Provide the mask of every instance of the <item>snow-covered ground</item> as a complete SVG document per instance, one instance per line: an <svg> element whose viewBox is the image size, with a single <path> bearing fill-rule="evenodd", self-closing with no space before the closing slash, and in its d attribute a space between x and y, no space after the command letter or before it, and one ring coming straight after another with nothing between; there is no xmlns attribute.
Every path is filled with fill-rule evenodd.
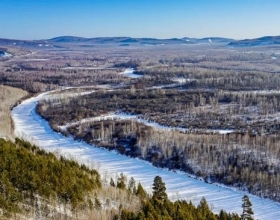
<svg viewBox="0 0 280 220"><path fill-rule="evenodd" d="M140 78L144 76L142 75L134 74L134 71L136 71L132 68L128 68L130 69L127 69L123 72L119 74L121 74L127 77L134 78Z"/></svg>
<svg viewBox="0 0 280 220"><path fill-rule="evenodd" d="M55 132L51 129L46 121L36 114L35 109L37 102L46 94L42 94L38 96L27 100L13 109L12 115L15 125L15 133L18 137L22 137L34 143L47 150L67 156L93 167L101 172L103 178L115 177L117 173L122 172L129 177L133 176L136 180L141 182L147 191L150 192L154 177L158 175L161 176L166 184L168 194L171 199L183 199L190 200L197 205L203 196L207 199L208 203L212 207L214 212L218 212L221 209L231 212L241 213L241 207L243 192L207 183L187 176L180 172L177 173L162 169L157 168L146 162L139 159L130 158L104 149L94 147L83 142L75 141L60 134ZM249 195L255 214L255 218L259 219L280 219L280 204L266 199L262 199L253 195Z"/></svg>
<svg viewBox="0 0 280 220"><path fill-rule="evenodd" d="M67 70L113 70L117 68L103 67L99 67L83 66L73 66L69 67L64 67L60 69Z"/></svg>
<svg viewBox="0 0 280 220"><path fill-rule="evenodd" d="M12 57L12 55L6 52L2 53L4 54L0 54L0 57Z"/></svg>
<svg viewBox="0 0 280 220"><path fill-rule="evenodd" d="M18 61L27 62L32 61L37 62L35 61L39 62L44 61L48 61L51 59L43 59L39 58L36 58L32 59L26 59L16 60Z"/></svg>
<svg viewBox="0 0 280 220"><path fill-rule="evenodd" d="M82 119L81 121L77 121L75 122L69 123L63 126L58 126L62 129L65 129L71 126L74 126L89 122L103 121L106 120L129 120L133 119L140 123L150 126L157 130L171 131L175 131L182 132L184 133L188 131L188 128L176 127L172 127L161 125L156 122L150 120L146 120L136 115L131 115L123 113L120 114L112 113L111 114L103 115L96 117ZM195 129L195 131L200 131L200 130L204 132L215 133L225 134L234 132L234 130L224 129ZM82 92L81 95L83 95Z"/></svg>
<svg viewBox="0 0 280 220"><path fill-rule="evenodd" d="M177 82L181 84L192 81L194 81L194 80L186 78L176 77L171 79L171 80L175 82Z"/></svg>

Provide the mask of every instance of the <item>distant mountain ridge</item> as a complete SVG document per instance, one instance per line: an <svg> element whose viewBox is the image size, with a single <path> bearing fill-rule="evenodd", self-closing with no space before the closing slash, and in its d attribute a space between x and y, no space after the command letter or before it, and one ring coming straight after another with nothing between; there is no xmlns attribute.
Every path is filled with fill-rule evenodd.
<svg viewBox="0 0 280 220"><path fill-rule="evenodd" d="M47 40L46 41L54 43L79 43L100 44L143 44L149 44L153 45L162 44L174 44L178 43L181 44L186 42L181 39L177 38L166 39L146 38L141 38L121 37L104 37L86 38L70 36L60 36L62 37L58 37Z"/></svg>
<svg viewBox="0 0 280 220"><path fill-rule="evenodd" d="M253 39L249 39L234 41L228 44L229 46L238 47L244 47L259 46L276 45L280 45L280 36L266 36L262 37Z"/></svg>
<svg viewBox="0 0 280 220"><path fill-rule="evenodd" d="M186 38L188 37L180 38L161 39L153 38L143 38L121 37L102 37L88 38L72 36L61 36L49 39L37 40L27 40L5 39L0 39L0 46L19 46L27 48L42 48L59 47L61 48L66 47L71 44L79 44L84 46L91 45L105 45L130 46L146 46L167 45L172 45L195 44L200 44L221 43L226 44L234 40L231 39L214 37L198 39L199 38Z"/></svg>
<svg viewBox="0 0 280 220"><path fill-rule="evenodd" d="M66 47L71 44L77 44L85 46L89 45L105 45L128 46L145 46L168 45L179 45L188 44L192 45L201 44L218 44L222 46L241 47L261 46L274 45L280 45L280 36L267 36L253 39L237 40L232 39L228 38L217 37L195 38L190 38L186 37L180 38L160 39L154 38L143 38L121 37L102 37L88 38L72 36L60 36L54 38L42 40L24 40L4 39L0 38L0 46L18 46L28 48L48 48L52 47L57 48L62 48Z"/></svg>

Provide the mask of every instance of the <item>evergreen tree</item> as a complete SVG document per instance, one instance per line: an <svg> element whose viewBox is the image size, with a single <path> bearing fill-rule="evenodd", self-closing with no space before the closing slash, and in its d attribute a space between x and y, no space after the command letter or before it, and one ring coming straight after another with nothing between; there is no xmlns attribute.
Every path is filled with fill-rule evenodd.
<svg viewBox="0 0 280 220"><path fill-rule="evenodd" d="M153 188L153 198L160 200L166 200L167 198L165 183L163 182L161 177L160 176L156 176L154 179Z"/></svg>
<svg viewBox="0 0 280 220"><path fill-rule="evenodd" d="M126 187L126 183L127 179L125 175L122 173L121 173L119 178L118 179L117 184L117 188L121 189L125 189Z"/></svg>
<svg viewBox="0 0 280 220"><path fill-rule="evenodd" d="M209 220L213 220L216 219L215 215L214 215L209 207L209 206L205 198L203 197L200 202L200 203L197 208L201 217L201 218Z"/></svg>
<svg viewBox="0 0 280 220"><path fill-rule="evenodd" d="M241 220L253 220L253 219L252 215L254 214L251 207L252 207L252 205L250 201L248 196L246 195L244 195L242 199L242 203L243 201L242 205L243 211L241 216Z"/></svg>
<svg viewBox="0 0 280 220"><path fill-rule="evenodd" d="M141 184L142 183L138 183L137 192L136 190L136 195L140 197L142 199L144 199L145 198L147 194L145 190L143 188Z"/></svg>

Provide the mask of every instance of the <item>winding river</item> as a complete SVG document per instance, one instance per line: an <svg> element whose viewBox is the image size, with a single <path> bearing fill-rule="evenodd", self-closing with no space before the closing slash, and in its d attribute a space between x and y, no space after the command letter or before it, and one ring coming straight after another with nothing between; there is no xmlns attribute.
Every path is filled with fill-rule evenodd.
<svg viewBox="0 0 280 220"><path fill-rule="evenodd" d="M38 101L47 95L44 93L24 101L12 110L12 117L14 121L16 136L28 140L44 149L55 153L55 154L67 156L98 170L101 174L104 180L109 180L110 177L116 178L116 174L122 172L129 177L133 177L142 184L147 191L150 192L154 177L158 175L161 176L166 184L168 194L170 199L182 199L191 200L194 204L198 204L202 197L206 198L210 206L214 212L218 212L223 209L229 212L236 212L241 214L242 197L244 193L234 189L230 189L220 186L212 184L208 184L200 180L187 176L183 173L179 172L174 172L154 167L149 163L141 160L124 156L114 152L91 146L86 143L67 138L60 134L53 131L45 120L38 115L35 110ZM253 205L254 216L258 219L280 219L280 204L267 199L262 199L256 196L249 195L251 201Z"/></svg>

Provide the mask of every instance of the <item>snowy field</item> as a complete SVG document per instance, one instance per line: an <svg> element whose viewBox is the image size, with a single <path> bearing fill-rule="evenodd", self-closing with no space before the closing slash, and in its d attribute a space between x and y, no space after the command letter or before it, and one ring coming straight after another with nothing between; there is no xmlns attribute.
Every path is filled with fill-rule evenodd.
<svg viewBox="0 0 280 220"><path fill-rule="evenodd" d="M134 78L139 78L144 77L142 75L134 74L134 70L135 71L133 68L128 68L130 69L127 69L123 72L119 74L121 74L127 77Z"/></svg>
<svg viewBox="0 0 280 220"><path fill-rule="evenodd" d="M27 100L13 109L12 114L15 126L15 134L36 144L45 149L77 160L78 161L98 170L104 179L115 178L117 173L122 172L129 177L133 176L136 180L141 182L145 189L150 193L154 177L158 175L161 176L166 184L168 194L170 199L183 199L190 200L196 205L204 195L215 213L222 209L231 212L236 212L241 215L241 200L243 193L238 191L215 185L205 183L202 181L189 177L180 172L177 173L162 169L159 169L144 161L120 155L115 152L111 152L104 149L96 148L85 143L73 140L53 131L45 120L35 113L35 109L37 102L46 94L42 94L38 96ZM280 219L280 204L266 199L262 199L253 195L249 195L251 201L253 205L254 215L256 219L275 220Z"/></svg>

